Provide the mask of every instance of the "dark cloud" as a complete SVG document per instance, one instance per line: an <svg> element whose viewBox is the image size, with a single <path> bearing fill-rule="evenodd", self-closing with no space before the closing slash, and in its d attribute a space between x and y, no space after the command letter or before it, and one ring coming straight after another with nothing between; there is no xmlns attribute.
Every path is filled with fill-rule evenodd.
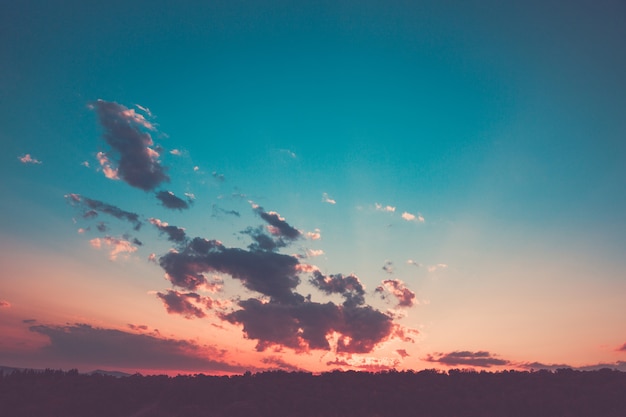
<svg viewBox="0 0 626 417"><path fill-rule="evenodd" d="M150 218L149 221L152 224L162 233L167 235L169 240L173 242L181 243L186 240L186 236L185 229L175 226L170 225L167 223L155 218Z"/></svg>
<svg viewBox="0 0 626 417"><path fill-rule="evenodd" d="M394 271L393 264L391 261L386 261L382 268L385 272L389 274L393 274Z"/></svg>
<svg viewBox="0 0 626 417"><path fill-rule="evenodd" d="M436 353L432 355L428 355L424 360L430 362L438 363L449 366L457 366L462 365L482 367L500 366L510 364L510 361L496 358L486 351L479 351L475 352L465 351L455 351L448 353Z"/></svg>
<svg viewBox="0 0 626 417"><path fill-rule="evenodd" d="M409 356L410 356L405 349L397 349L396 351L403 359Z"/></svg>
<svg viewBox="0 0 626 417"><path fill-rule="evenodd" d="M229 364L225 361L222 353L213 348L199 345L191 341L162 338L152 335L131 333L113 329L96 328L86 324L75 324L64 326L39 325L30 327L31 331L47 336L50 340L50 344L42 348L36 354L51 367L57 364L70 363L74 366L103 367L112 367L136 369L175 370L198 372L226 372L241 373L245 371L242 366Z"/></svg>
<svg viewBox="0 0 626 417"><path fill-rule="evenodd" d="M262 227L253 228L249 227L240 233L249 235L254 241L253 243L248 246L249 249L255 251L274 251L287 245L285 241L281 237L273 238L265 233Z"/></svg>
<svg viewBox="0 0 626 417"><path fill-rule="evenodd" d="M293 372L298 372L305 371L304 369L297 366L289 363L285 361L281 358L277 356L269 356L265 357L261 360L265 365L270 365L269 370L273 370L275 369L288 371Z"/></svg>
<svg viewBox="0 0 626 417"><path fill-rule="evenodd" d="M203 310L195 304L203 301L201 296L196 293L183 293L172 290L168 290L167 293L158 292L157 295L163 302L166 307L166 310L171 314L179 314L189 319L196 318L202 318L206 316Z"/></svg>
<svg viewBox="0 0 626 417"><path fill-rule="evenodd" d="M154 130L154 126L141 115L134 112L135 111L117 103L98 100L89 106L96 111L101 125L104 129L103 137L113 151L113 156L108 153L104 155L107 159L117 161L117 176L132 186L147 191L152 190L164 181L169 181L165 168L161 166L158 160L159 153L153 148L154 144L148 130Z"/></svg>
<svg viewBox="0 0 626 417"><path fill-rule="evenodd" d="M414 292L407 288L404 283L400 280L396 279L391 279L387 280L383 280L381 285L377 287L375 291L381 294L385 298L385 292L388 291L397 298L398 302L398 307L411 307L415 304L415 300L416 296Z"/></svg>
<svg viewBox="0 0 626 417"><path fill-rule="evenodd" d="M175 285L190 290L194 290L200 285L206 283L206 279L203 274L207 272L218 272L225 273L241 281L245 287L280 301L288 301L294 296L292 291L300 282L297 269L298 261L295 257L272 252L258 251L248 251L237 248L228 248L222 245L220 241L195 238L179 252L171 252L161 257L159 261L171 282Z"/></svg>
<svg viewBox="0 0 626 417"><path fill-rule="evenodd" d="M106 232L108 229L107 225L103 222L99 222L96 226L97 230L101 232Z"/></svg>
<svg viewBox="0 0 626 417"><path fill-rule="evenodd" d="M617 350L619 351L626 352L626 343L623 344L625 345L623 345L619 348Z"/></svg>
<svg viewBox="0 0 626 417"><path fill-rule="evenodd" d="M219 214L234 215L232 216L240 217L241 215L238 211L234 210L226 210L217 206L218 205L214 204L212 206L213 212L212 216L215 217Z"/></svg>
<svg viewBox="0 0 626 417"><path fill-rule="evenodd" d="M127 324L127 325L131 330L140 331L146 331L148 330L148 326L146 325L141 325Z"/></svg>
<svg viewBox="0 0 626 417"><path fill-rule="evenodd" d="M539 362L525 363L516 365L525 369L532 370L541 370L556 371L560 369L571 369L579 371L596 371L602 369L610 369L617 370L622 372L626 372L626 361L618 361L614 363L600 363L578 367L574 367L570 365L566 364L546 364Z"/></svg>
<svg viewBox="0 0 626 417"><path fill-rule="evenodd" d="M326 276L317 271L313 271L313 277L309 280L313 285L327 294L337 293L345 298L344 305L349 306L356 306L364 304L365 300L364 299L365 292L363 286L358 278L354 275L345 276L341 274L331 275Z"/></svg>
<svg viewBox="0 0 626 417"><path fill-rule="evenodd" d="M186 201L176 196L170 191L160 191L156 193L156 198L161 201L162 205L167 208L171 209L175 209L179 210L188 209L192 200Z"/></svg>
<svg viewBox="0 0 626 417"><path fill-rule="evenodd" d="M266 296L269 300L254 298L238 301L239 310L218 314L223 319L234 324L242 324L245 337L258 341L257 348L260 352L271 346L282 346L301 351L312 349L330 350L329 338L334 333L340 334L335 346L338 352L357 353L370 352L377 344L392 336L393 326L391 317L364 304L364 288L355 276L332 275L328 277L318 274L312 279L326 294L339 293L347 300L341 305L313 302L294 291L300 282L299 273L299 262L296 257L269 251L240 249L224 247L219 241L194 238L178 251L172 251L161 257L159 262L165 271L168 279L175 285L190 291L207 284L205 273L214 272L224 273L240 280L246 288Z"/></svg>
<svg viewBox="0 0 626 417"><path fill-rule="evenodd" d="M73 205L82 205L87 208L87 209L83 215L86 218L93 218L99 213L105 213L121 220L127 221L133 224L135 230L139 230L142 224L138 214L126 211L112 205L96 200L81 196L77 194L69 194L64 197Z"/></svg>
<svg viewBox="0 0 626 417"><path fill-rule="evenodd" d="M297 229L288 224L278 213L274 212L266 212L262 207L254 205L253 208L256 213L265 221L270 225L269 229L272 234L288 239L293 240L298 238L301 236L301 232Z"/></svg>
<svg viewBox="0 0 626 417"><path fill-rule="evenodd" d="M29 324L33 324L37 322L37 320L35 319L26 319L22 320L22 323Z"/></svg>

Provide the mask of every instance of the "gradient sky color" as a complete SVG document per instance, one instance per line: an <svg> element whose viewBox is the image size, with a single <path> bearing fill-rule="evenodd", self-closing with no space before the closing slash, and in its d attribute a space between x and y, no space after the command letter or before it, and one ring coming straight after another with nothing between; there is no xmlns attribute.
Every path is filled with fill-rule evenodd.
<svg viewBox="0 0 626 417"><path fill-rule="evenodd" d="M431 2L377 1L166 1L26 1L0 3L0 266L0 365L177 373L237 373L273 369L321 371L336 369L374 370L467 367L490 370L611 367L626 371L626 6L620 1Z"/></svg>

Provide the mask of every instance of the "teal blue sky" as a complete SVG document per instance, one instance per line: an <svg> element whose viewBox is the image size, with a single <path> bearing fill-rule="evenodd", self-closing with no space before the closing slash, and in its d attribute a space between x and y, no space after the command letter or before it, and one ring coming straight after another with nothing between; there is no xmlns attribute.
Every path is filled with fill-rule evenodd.
<svg viewBox="0 0 626 417"><path fill-rule="evenodd" d="M272 253L293 254L325 274L356 274L367 290L368 305L394 317L393 323L416 332L413 342L385 338L371 351L345 356L335 349L303 361L286 346L279 366L321 370L332 359L346 367L388 366L418 368L449 365L448 353L465 352L468 367L485 351L508 367L566 364L582 368L602 363L624 368L626 268L626 6L621 1L437 2L405 1L185 1L177 3L160 1L145 2L19 1L0 4L0 193L0 234L4 272L0 272L0 320L14 338L0 346L1 363L28 366L44 362L38 351L20 356L16 352L35 335L39 343L56 343L53 335L28 328L21 320L34 320L51 330L72 323L87 323L95 329L128 329L127 324L171 329L168 337L191 340L208 347L235 349L211 332L223 323L214 309L192 321L166 311L154 292L182 290L163 278L164 271L146 259L152 253L162 257L174 245L148 223L136 234L128 224L102 214L93 222L65 197L73 193L184 228L188 236L219 240L228 247L247 248L253 237L247 227L268 226L252 204L280 215L303 236ZM157 129L137 128L151 135L170 180L144 190L104 176L96 153L106 152L114 168L119 162L102 135L107 130L93 103L116 103L146 117ZM222 362L261 369L268 352L254 352L258 339L230 322L223 332L250 345L250 356L221 357ZM375 290L384 279L402 283L416 295L414 306L404 310ZM131 235L144 244L115 260L89 242L106 236L129 240ZM47 299L47 313L39 310L44 288L82 300L87 299L106 286L107 301L92 301L94 308ZM196 196L188 210L168 210L153 197L160 190ZM234 303L251 295L232 278L216 296ZM321 302L325 297L303 272L298 292ZM74 365L61 354L49 360L61 367ZM319 230L320 240L305 239L304 234ZM97 221L107 221L107 231L98 232ZM206 371L225 371L205 364Z"/></svg>

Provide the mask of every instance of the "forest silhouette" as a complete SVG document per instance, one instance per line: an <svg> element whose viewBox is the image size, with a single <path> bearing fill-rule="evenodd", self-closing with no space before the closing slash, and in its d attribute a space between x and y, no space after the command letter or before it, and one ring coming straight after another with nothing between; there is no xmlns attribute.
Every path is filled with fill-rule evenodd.
<svg viewBox="0 0 626 417"><path fill-rule="evenodd" d="M82 374L75 370L17 370L0 376L0 417L76 416L109 417L126 416L185 417L252 416L368 417L381 416L457 417L626 417L626 373L614 370L582 371L565 368L559 370L483 372L456 369L445 372L435 370L366 372L334 371L316 375L305 372L272 371L232 376L182 375L171 377L165 375L149 376L135 375L124 377L100 374Z"/></svg>

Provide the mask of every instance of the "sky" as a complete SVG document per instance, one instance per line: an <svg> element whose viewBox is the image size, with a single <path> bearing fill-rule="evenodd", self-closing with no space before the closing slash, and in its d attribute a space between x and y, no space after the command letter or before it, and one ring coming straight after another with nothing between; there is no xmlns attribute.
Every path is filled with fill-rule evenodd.
<svg viewBox="0 0 626 417"><path fill-rule="evenodd" d="M335 369L365 371L467 368L480 370L626 367L626 7L622 1L348 1L116 1L100 2L27 0L0 4L0 262L0 366L161 373L236 374L278 369L323 372Z"/></svg>

